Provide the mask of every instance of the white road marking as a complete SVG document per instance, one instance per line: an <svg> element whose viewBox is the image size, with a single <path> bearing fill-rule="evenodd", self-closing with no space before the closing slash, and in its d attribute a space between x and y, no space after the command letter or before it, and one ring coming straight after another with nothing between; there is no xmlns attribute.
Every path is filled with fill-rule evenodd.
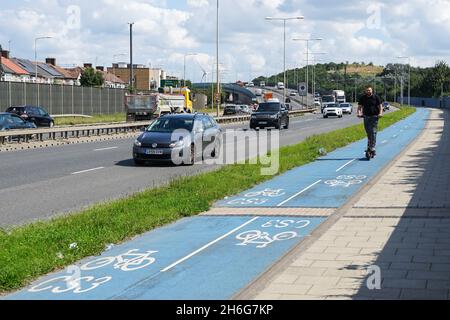
<svg viewBox="0 0 450 320"><path fill-rule="evenodd" d="M322 180L318 180L318 181L309 186L296 194L284 201L277 205L277 207L280 207L291 200L295 198L306 191L313 187L319 183L323 181Z"/></svg>
<svg viewBox="0 0 450 320"><path fill-rule="evenodd" d="M239 230L258 219L259 219L259 217L255 217L238 227L234 229L226 234L211 242L202 247L183 258L179 260L167 267L161 270L161 272L166 272L168 271L179 264L189 259L195 255L206 249L211 246L220 241Z"/></svg>
<svg viewBox="0 0 450 320"><path fill-rule="evenodd" d="M107 147L109 148L104 148L96 149L93 151L104 151L109 150L118 149L118 147Z"/></svg>
<svg viewBox="0 0 450 320"><path fill-rule="evenodd" d="M72 175L75 175L84 173L100 170L105 168L103 167L97 167L99 168L95 168L81 171L72 173Z"/></svg>
<svg viewBox="0 0 450 320"><path fill-rule="evenodd" d="M357 159L354 159L350 161L345 164L335 171L337 172L341 171L341 170L356 160Z"/></svg>
<svg viewBox="0 0 450 320"><path fill-rule="evenodd" d="M382 141L382 144L386 144L388 141L389 140L386 140Z"/></svg>

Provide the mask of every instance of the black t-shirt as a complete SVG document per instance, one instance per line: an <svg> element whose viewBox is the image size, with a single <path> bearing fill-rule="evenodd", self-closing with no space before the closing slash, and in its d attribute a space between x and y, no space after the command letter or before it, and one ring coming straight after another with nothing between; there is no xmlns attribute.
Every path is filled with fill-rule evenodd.
<svg viewBox="0 0 450 320"><path fill-rule="evenodd" d="M381 110L380 111L381 100L378 96L373 94L373 95L369 97L369 96L365 95L361 96L359 100L359 105L363 105L363 115L368 116L374 116L379 115Z"/></svg>

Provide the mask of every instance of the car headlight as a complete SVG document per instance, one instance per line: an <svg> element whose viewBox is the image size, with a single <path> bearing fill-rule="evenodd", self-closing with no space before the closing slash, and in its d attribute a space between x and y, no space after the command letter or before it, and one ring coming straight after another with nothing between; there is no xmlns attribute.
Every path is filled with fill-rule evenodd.
<svg viewBox="0 0 450 320"><path fill-rule="evenodd" d="M272 119L277 119L278 117L278 115L276 114L269 117Z"/></svg>
<svg viewBox="0 0 450 320"><path fill-rule="evenodd" d="M143 146L142 145L142 144L139 140L135 140L134 145L134 146L139 147Z"/></svg>
<svg viewBox="0 0 450 320"><path fill-rule="evenodd" d="M184 146L184 142L183 140L179 140L181 141L171 143L169 146L171 148L177 148L182 147Z"/></svg>

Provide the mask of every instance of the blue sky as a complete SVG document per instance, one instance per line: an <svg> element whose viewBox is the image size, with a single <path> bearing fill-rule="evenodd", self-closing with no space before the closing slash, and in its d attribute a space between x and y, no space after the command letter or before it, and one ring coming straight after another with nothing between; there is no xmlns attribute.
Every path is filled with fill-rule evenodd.
<svg viewBox="0 0 450 320"><path fill-rule="evenodd" d="M412 65L431 66L440 58L450 62L450 0L381 1L377 2L358 1L304 0L220 0L221 55L220 60L224 81L246 80L264 74L271 74L282 71L283 41L282 22L264 20L265 16L282 17L304 15L305 21L290 21L287 26L287 61L289 67L304 66L306 47L304 42L293 42L292 38L323 37L323 41L312 43L311 52L327 52L317 57L325 61L362 61L380 64L396 61L395 57L399 55L411 56ZM198 54L187 58L187 76L195 81L200 81L205 69L210 79L215 59L215 18L216 0L25 0L11 1L1 0L0 19L5 27L0 34L0 43L7 48L10 40L12 55L34 59L34 37L50 34L54 39L39 41L38 54L40 61L50 56L56 58L58 65L79 65L86 62L110 67L114 55L128 54L128 21L135 21L134 61L143 64L162 67L173 75L182 76L184 54L193 52ZM116 60L128 60L127 56L116 56Z"/></svg>

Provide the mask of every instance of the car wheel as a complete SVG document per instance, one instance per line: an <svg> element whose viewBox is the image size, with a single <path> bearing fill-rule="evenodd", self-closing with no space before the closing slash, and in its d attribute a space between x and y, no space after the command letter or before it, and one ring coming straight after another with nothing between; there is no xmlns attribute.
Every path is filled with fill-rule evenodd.
<svg viewBox="0 0 450 320"><path fill-rule="evenodd" d="M323 118L328 118L328 116L326 115L324 115Z"/></svg>
<svg viewBox="0 0 450 320"><path fill-rule="evenodd" d="M288 118L287 120L284 128L287 129L289 129L289 126L290 122Z"/></svg>
<svg viewBox="0 0 450 320"><path fill-rule="evenodd" d="M281 118L275 126L275 129L280 130L281 130L282 123L281 120Z"/></svg>

